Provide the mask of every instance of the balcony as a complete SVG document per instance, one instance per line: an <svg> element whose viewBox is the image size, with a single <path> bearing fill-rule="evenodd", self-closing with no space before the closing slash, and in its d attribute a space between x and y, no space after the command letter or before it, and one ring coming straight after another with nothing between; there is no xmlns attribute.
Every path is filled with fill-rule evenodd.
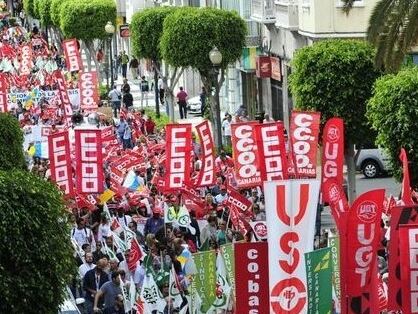
<svg viewBox="0 0 418 314"><path fill-rule="evenodd" d="M254 21L265 24L271 24L276 22L276 18L274 10L274 0L251 0L251 19Z"/></svg>
<svg viewBox="0 0 418 314"><path fill-rule="evenodd" d="M276 13L277 19L275 25L277 27L288 29L292 31L297 31L299 26L299 16L298 7L297 3L293 2L283 1L275 1L276 9Z"/></svg>

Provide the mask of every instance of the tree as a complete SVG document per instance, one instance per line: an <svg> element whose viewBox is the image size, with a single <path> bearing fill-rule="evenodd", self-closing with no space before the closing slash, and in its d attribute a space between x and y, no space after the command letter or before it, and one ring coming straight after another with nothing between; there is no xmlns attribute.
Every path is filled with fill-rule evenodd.
<svg viewBox="0 0 418 314"><path fill-rule="evenodd" d="M40 2L43 0L33 0L33 13L32 17L37 18L35 19L40 19L40 15L39 8Z"/></svg>
<svg viewBox="0 0 418 314"><path fill-rule="evenodd" d="M155 8L151 8L136 12L132 17L131 26L131 37L134 54L139 58L144 58L152 60L154 67L154 86L157 87L158 79L158 72L160 72L161 57L160 46L160 42L163 31L163 22L168 15L174 12L175 8L173 7L157 7ZM160 112L158 94L155 92L156 113L158 118L160 116Z"/></svg>
<svg viewBox="0 0 418 314"><path fill-rule="evenodd" d="M213 129L215 132L215 141L218 148L222 148L222 137L220 119L219 96L219 92L225 78L225 72L227 65L234 62L240 58L245 43L246 27L245 21L235 12L211 8L183 8L166 17L164 21L163 33L160 46L163 59L171 65L175 67L191 67L199 72L203 83L207 91L211 91L214 87L214 94L209 94L209 101L211 109L215 114ZM220 67L220 76L219 78L214 75L213 66L209 58L209 53L213 47L217 47L222 54L223 58Z"/></svg>
<svg viewBox="0 0 418 314"><path fill-rule="evenodd" d="M34 0L23 0L23 7L27 15L34 16Z"/></svg>
<svg viewBox="0 0 418 314"><path fill-rule="evenodd" d="M0 292L1 296L0 313L57 313L59 305L64 301L64 290L74 272L75 263L72 255L73 249L69 240L70 228L64 216L64 208L61 194L54 185L28 172L19 170L0 171L0 188L2 192L0 196L0 256ZM0 147L2 151L5 147L3 142ZM4 133L0 133L2 138Z"/></svg>
<svg viewBox="0 0 418 314"><path fill-rule="evenodd" d="M41 24L47 27L52 25L51 12L50 13L51 8L52 0L37 0L39 1L38 8Z"/></svg>
<svg viewBox="0 0 418 314"><path fill-rule="evenodd" d="M368 35L368 40L377 48L376 59L376 65L380 68L382 67L391 72L399 70L407 53L411 52L411 48L416 45L418 36L418 0L380 0L375 7L369 20ZM351 8L354 0L344 0L347 13Z"/></svg>
<svg viewBox="0 0 418 314"><path fill-rule="evenodd" d="M23 134L18 122L14 117L6 113L0 113L0 170L22 169L26 168L25 158L23 152Z"/></svg>
<svg viewBox="0 0 418 314"><path fill-rule="evenodd" d="M418 68L407 68L394 75L386 75L377 80L374 87L373 94L367 105L367 116L371 123L373 128L377 131L377 143L383 147L388 154L396 178L400 179L402 175L399 154L402 147L407 151L410 167L411 186L418 189L418 139L415 132L418 128Z"/></svg>
<svg viewBox="0 0 418 314"><path fill-rule="evenodd" d="M313 110L321 112L321 121L323 125L330 118L335 116L343 118L345 122L345 135L346 143L345 156L348 169L349 197L351 202L355 197L355 167L354 144L362 143L369 137L370 132L365 115L367 101L371 95L373 85L379 73L375 68L373 62L374 50L371 46L364 42L352 40L327 40L315 43L313 46L305 47L297 51L292 62L292 73L290 77L290 86L296 101L296 108L303 110Z"/></svg>

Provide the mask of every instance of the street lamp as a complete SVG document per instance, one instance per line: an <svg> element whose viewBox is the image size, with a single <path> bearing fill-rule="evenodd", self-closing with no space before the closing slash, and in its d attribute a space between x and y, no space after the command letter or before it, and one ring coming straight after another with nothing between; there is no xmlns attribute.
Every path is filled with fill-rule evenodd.
<svg viewBox="0 0 418 314"><path fill-rule="evenodd" d="M112 47L112 41L113 35L115 32L115 27L110 21L106 23L105 30L108 35L109 34L108 42L109 44L109 50L110 64L111 82L111 89L113 89L114 81L113 66Z"/></svg>
<svg viewBox="0 0 418 314"><path fill-rule="evenodd" d="M209 53L209 58L211 62L213 67L212 75L212 86L214 89L215 111L215 122L217 139L217 143L216 143L218 150L222 149L222 129L220 111L219 88L220 90L219 81L218 83L219 70L222 63L222 53L215 46Z"/></svg>

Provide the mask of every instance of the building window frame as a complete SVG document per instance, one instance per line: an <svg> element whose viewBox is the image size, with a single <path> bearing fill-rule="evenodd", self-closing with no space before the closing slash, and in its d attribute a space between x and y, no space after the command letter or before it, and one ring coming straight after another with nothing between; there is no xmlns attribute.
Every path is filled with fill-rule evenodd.
<svg viewBox="0 0 418 314"><path fill-rule="evenodd" d="M354 0L353 7L354 8L361 8L365 7L365 0ZM341 0L337 0L336 3L336 7L339 8L343 8L344 6L344 2Z"/></svg>

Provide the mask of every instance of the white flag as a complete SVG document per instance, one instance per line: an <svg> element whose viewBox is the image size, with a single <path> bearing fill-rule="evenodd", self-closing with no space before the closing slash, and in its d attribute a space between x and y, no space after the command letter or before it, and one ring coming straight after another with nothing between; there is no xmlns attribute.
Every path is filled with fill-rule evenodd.
<svg viewBox="0 0 418 314"><path fill-rule="evenodd" d="M160 291L152 276L148 274L145 276L141 292L141 298L145 304L147 309L151 312L155 310L163 312L166 306L166 301L164 300Z"/></svg>
<svg viewBox="0 0 418 314"><path fill-rule="evenodd" d="M179 285L180 285L177 275L174 269L174 265L173 267L172 265L170 273L169 290L169 294L170 296L173 300L173 304L174 308L179 308L183 302L183 298L182 298Z"/></svg>
<svg viewBox="0 0 418 314"><path fill-rule="evenodd" d="M225 310L228 308L231 291L231 287L227 280L227 274L225 265L224 260L222 254L218 253L216 261L216 272L217 276L216 289L216 298L211 307L208 313L212 313L211 310L216 313L216 311L221 309Z"/></svg>

